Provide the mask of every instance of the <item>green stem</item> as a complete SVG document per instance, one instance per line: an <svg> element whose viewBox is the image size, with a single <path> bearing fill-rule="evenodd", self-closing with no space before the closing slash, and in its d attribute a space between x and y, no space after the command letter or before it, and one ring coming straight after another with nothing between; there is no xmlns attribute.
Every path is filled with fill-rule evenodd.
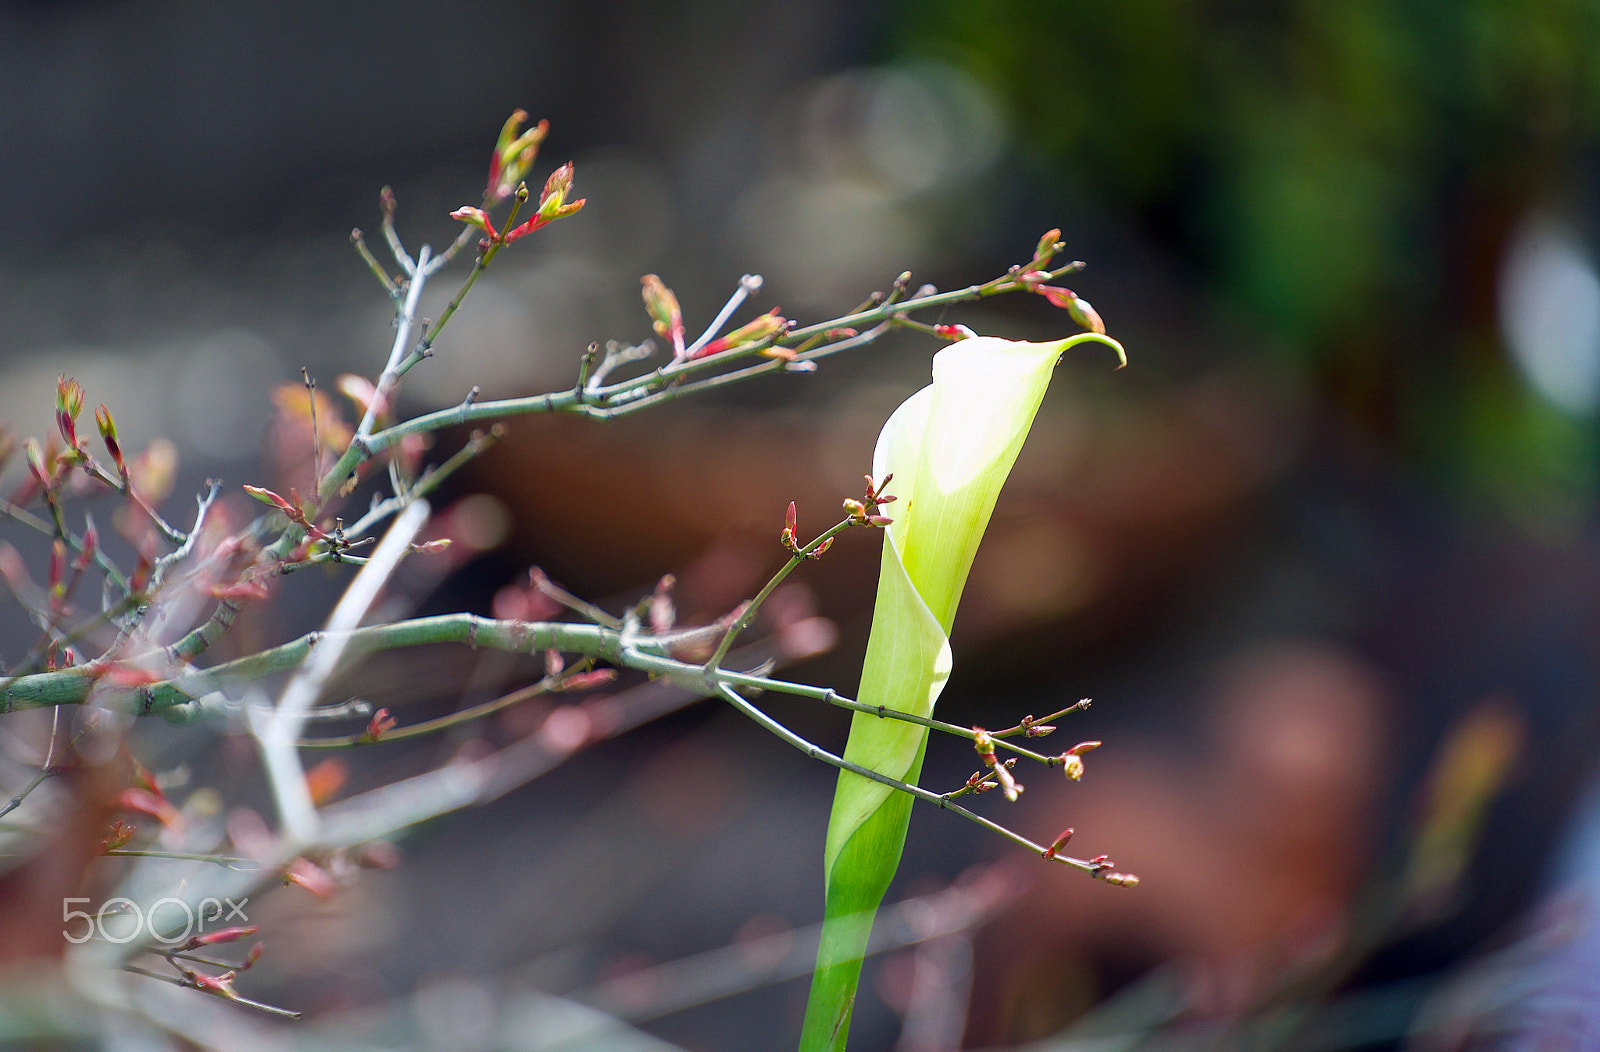
<svg viewBox="0 0 1600 1052"><path fill-rule="evenodd" d="M794 553L789 560L765 585L752 601L746 604L739 615L724 633L715 650L704 666L704 674L709 682L718 672L721 662L739 634L748 628L758 610L773 591L794 569L833 538L856 523L854 519L846 518Z"/></svg>
<svg viewBox="0 0 1600 1052"><path fill-rule="evenodd" d="M139 686L116 686L100 681L106 670L103 666L90 665L20 677L0 688L0 714L23 709L85 703L97 683L103 686L96 699L109 706L119 704L137 715L161 714L181 722L199 715L199 707L192 704L199 697L297 668L327 634L314 631L287 643L208 668L166 680ZM351 659L380 651L440 643L454 643L518 653L531 653L551 648L616 662L622 654L619 634L593 625L485 619L472 614L451 614L359 628L349 633L345 655Z"/></svg>
<svg viewBox="0 0 1600 1052"><path fill-rule="evenodd" d="M377 739L365 731L351 735L332 737L302 738L296 744L301 749L344 749L419 737L485 717L515 704L546 692L554 685L554 681L547 677L536 683L487 702L432 719L386 731Z"/></svg>

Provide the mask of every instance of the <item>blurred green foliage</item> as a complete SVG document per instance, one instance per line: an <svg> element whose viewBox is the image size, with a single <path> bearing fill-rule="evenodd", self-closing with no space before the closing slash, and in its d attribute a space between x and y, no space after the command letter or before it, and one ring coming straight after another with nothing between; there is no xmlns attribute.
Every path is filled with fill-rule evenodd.
<svg viewBox="0 0 1600 1052"><path fill-rule="evenodd" d="M1130 0L1086 3L1021 0L1000 7L947 0L900 2L888 21L894 53L948 61L994 89L1014 123L1018 151L1172 250L1220 303L1259 321L1272 338L1260 344L1389 450L1457 489L1497 496L1500 507L1566 517L1595 480L1593 422L1555 410L1521 386L1500 344L1494 301L1499 256L1514 226L1534 208L1554 207L1580 224L1593 223L1600 122L1600 5L1590 0L1395 0L1388 2Z"/></svg>

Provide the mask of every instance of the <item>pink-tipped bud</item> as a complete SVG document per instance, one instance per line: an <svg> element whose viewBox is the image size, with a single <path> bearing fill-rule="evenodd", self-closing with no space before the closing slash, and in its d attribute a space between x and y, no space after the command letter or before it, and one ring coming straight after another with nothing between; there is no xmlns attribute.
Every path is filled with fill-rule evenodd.
<svg viewBox="0 0 1600 1052"><path fill-rule="evenodd" d="M791 501L788 506L785 517L785 524L780 534L780 542L789 552L798 552L801 548L797 538L797 506L795 502Z"/></svg>
<svg viewBox="0 0 1600 1052"><path fill-rule="evenodd" d="M141 595L149 585L153 571L153 562L149 554L141 552L133 573L129 576L128 589L130 596Z"/></svg>
<svg viewBox="0 0 1600 1052"><path fill-rule="evenodd" d="M1074 829L1068 827L1059 835L1043 853L1043 858L1052 859L1062 851L1074 835Z"/></svg>
<svg viewBox="0 0 1600 1052"><path fill-rule="evenodd" d="M515 111L503 126L492 154L485 196L491 204L504 200L523 179L536 158L539 147L549 131L549 122L541 120L535 127L519 133L519 129L529 116L521 109Z"/></svg>
<svg viewBox="0 0 1600 1052"><path fill-rule="evenodd" d="M264 943L258 941L251 946L238 970L243 971L248 969L254 965L260 958L264 950Z"/></svg>
<svg viewBox="0 0 1600 1052"><path fill-rule="evenodd" d="M1070 289L1039 284L1032 287L1032 291L1042 295L1055 306L1066 310L1073 321L1085 329L1104 336L1106 331L1103 321L1093 307Z"/></svg>
<svg viewBox="0 0 1600 1052"><path fill-rule="evenodd" d="M156 819L166 826L170 826L179 820L179 814L175 807L162 796L144 788L128 788L121 791L116 798L117 809L143 814Z"/></svg>
<svg viewBox="0 0 1600 1052"><path fill-rule="evenodd" d="M248 925L218 929L193 936L185 942L183 949L193 949L203 946L214 945L231 942L256 934L259 930L259 926L253 925Z"/></svg>
<svg viewBox="0 0 1600 1052"><path fill-rule="evenodd" d="M387 708L379 708L371 717L363 735L370 741L377 741L388 731L394 728L397 722Z"/></svg>
<svg viewBox="0 0 1600 1052"><path fill-rule="evenodd" d="M102 854L112 850L120 849L130 842L137 830L136 825L123 822L121 819L117 819L113 823L108 833L101 843L100 850Z"/></svg>
<svg viewBox="0 0 1600 1052"><path fill-rule="evenodd" d="M285 884L295 884L304 888L315 897L325 901L332 898L338 889L338 884L326 870L303 857L297 857L285 870L283 880Z"/></svg>
<svg viewBox="0 0 1600 1052"><path fill-rule="evenodd" d="M669 573L661 578L652 592L647 607L647 616L651 631L657 634L665 633L672 628L676 620L676 611L672 596L672 590L676 583L676 578Z"/></svg>
<svg viewBox="0 0 1600 1052"><path fill-rule="evenodd" d="M493 239L498 236L487 213L482 208L472 207L461 207L449 213L449 217L479 228L484 231L488 238Z"/></svg>
<svg viewBox="0 0 1600 1052"><path fill-rule="evenodd" d="M1040 737L1049 735L1057 729L1054 725L1043 724L1037 723L1033 715L1027 715L1020 721L1026 737Z"/></svg>
<svg viewBox="0 0 1600 1052"><path fill-rule="evenodd" d="M685 355L683 339L683 320L680 306L674 293L654 274L647 274L641 279L642 297L656 334L671 340L674 350L674 361L681 360Z"/></svg>
<svg viewBox="0 0 1600 1052"><path fill-rule="evenodd" d="M591 689L602 686L615 680L618 674L616 669L604 668L575 674L567 677L561 681L556 689L564 691L579 691Z"/></svg>
<svg viewBox="0 0 1600 1052"><path fill-rule="evenodd" d="M199 989L232 1000L238 997L231 984L235 976L234 972L230 971L218 976L214 976L194 971L185 970L184 975Z"/></svg>
<svg viewBox="0 0 1600 1052"><path fill-rule="evenodd" d="M1070 780L1077 781L1081 780L1085 772L1085 766L1081 755L1102 745L1100 741L1089 741L1080 743L1063 753L1060 758L1063 764L1065 774Z"/></svg>
<svg viewBox="0 0 1600 1052"><path fill-rule="evenodd" d="M1046 231L1037 244L1032 263L1035 268L1043 269L1061 248L1061 230L1053 229Z"/></svg>
<svg viewBox="0 0 1600 1052"><path fill-rule="evenodd" d="M693 357L700 358L724 351L752 345L768 340L788 330L791 322L777 314L778 308L774 308L730 332L709 342L694 352ZM761 350L762 355L792 362L796 353L790 348L770 346Z"/></svg>
<svg viewBox="0 0 1600 1052"><path fill-rule="evenodd" d="M46 467L44 454L39 445L34 439L30 438L24 443L24 454L30 471L37 484L48 493L50 488L49 473Z"/></svg>
<svg viewBox="0 0 1600 1052"><path fill-rule="evenodd" d="M540 215L551 217L562 209L573 184L575 171L573 163L569 161L553 171L547 179L539 197L538 210Z"/></svg>
<svg viewBox="0 0 1600 1052"><path fill-rule="evenodd" d="M1016 782L1010 771L1010 766L1015 762L1014 760L994 766L994 772L1008 801L1015 802L1024 789L1020 783Z"/></svg>
<svg viewBox="0 0 1600 1052"><path fill-rule="evenodd" d="M58 379L56 406L57 425L63 440L69 448L78 449L75 422L82 409L83 401L83 391L81 385L74 379L61 375Z"/></svg>
<svg viewBox="0 0 1600 1052"><path fill-rule="evenodd" d="M79 553L73 563L73 570L80 573L87 568L93 559L98 545L98 533L95 525L91 522L86 528L82 537Z"/></svg>

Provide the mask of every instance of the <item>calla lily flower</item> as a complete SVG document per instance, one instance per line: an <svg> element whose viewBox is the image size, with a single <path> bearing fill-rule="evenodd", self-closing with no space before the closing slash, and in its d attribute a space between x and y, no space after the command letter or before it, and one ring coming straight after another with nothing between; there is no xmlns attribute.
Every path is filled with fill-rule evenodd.
<svg viewBox="0 0 1600 1052"><path fill-rule="evenodd" d="M1107 344L1126 362L1122 346L1102 334L1086 333L1053 343L1022 343L981 336L953 343L933 356L933 382L902 404L884 425L873 457L873 478L894 474L897 503L885 537L874 617L857 698L864 702L929 717L952 668L948 636L968 573L1000 492L1041 403L1056 361L1068 349L1086 341ZM912 797L854 773L841 770L825 846L826 908L822 940L801 1042L801 1050L844 1049L862 959L874 914L899 864ZM928 731L920 725L856 713L844 755L847 760L912 784L919 777Z"/></svg>

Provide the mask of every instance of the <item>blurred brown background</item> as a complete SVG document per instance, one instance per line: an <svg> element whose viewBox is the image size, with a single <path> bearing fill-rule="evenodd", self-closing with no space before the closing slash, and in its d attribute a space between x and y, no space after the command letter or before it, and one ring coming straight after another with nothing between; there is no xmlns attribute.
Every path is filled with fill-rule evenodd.
<svg viewBox="0 0 1600 1052"><path fill-rule="evenodd" d="M1190 3L754 3L191 4L104 2L0 4L0 416L42 434L59 371L113 405L130 445L164 433L180 444L179 500L206 475L257 482L273 384L379 368L390 339L388 303L345 242L350 226L376 229L378 186L393 185L409 243L450 239L449 209L477 201L488 144L512 108L553 121L538 172L571 157L588 208L500 259L405 394L414 409L567 386L587 343L648 336L638 277L660 272L699 331L746 271L767 278L752 306L808 321L844 312L903 270L947 288L996 276L1055 225L1087 271L1071 281L1131 353L1124 373L1092 353L1067 359L995 518L955 628L957 663L940 715L993 726L1095 697L1058 735L1106 741L1078 786L1031 772L1014 824L1039 840L1073 825L1078 854L1108 853L1145 883L1126 892L1033 864L946 815L915 817L899 894L929 892L994 859L1026 890L954 958L903 951L868 967L853 1048L893 1048L928 968L973 1005L965 1041L1005 1047L1078 1028L1162 1047L1272 1039L1284 1048L1465 1047L1495 1031L1550 1033L1596 932L1583 926L1600 874L1581 831L1597 733L1596 409L1600 409L1600 275L1595 271L1600 10L1588 2ZM534 989L563 994L627 973L671 984L653 965L817 919L829 773L706 702L406 841L400 870L370 876L334 907L281 903L255 992L321 1013L312 1031L392 1045L508 1042ZM478 610L530 564L613 610L673 571L686 619L718 617L774 570L786 501L816 530L858 486L879 424L926 376L930 342L898 335L871 349L609 425L526 419L461 485L504 502L508 539L424 600L429 610ZM851 690L875 582L875 544L847 535L789 599L838 623L838 647L785 673ZM649 1033L691 1049L777 1047L791 1041L805 987L792 981L640 1022ZM514 672L454 657L374 676L383 704L450 709ZM1009 297L931 318L1020 339L1062 334L1070 323L1038 299ZM275 641L312 624L339 582L295 580L262 637ZM352 759L356 787L437 761L454 743ZM772 709L826 746L842 744L842 717L775 700ZM955 786L974 761L948 742L930 748L927 785ZM1522 985L1495 990L1496 953L1520 953Z"/></svg>

